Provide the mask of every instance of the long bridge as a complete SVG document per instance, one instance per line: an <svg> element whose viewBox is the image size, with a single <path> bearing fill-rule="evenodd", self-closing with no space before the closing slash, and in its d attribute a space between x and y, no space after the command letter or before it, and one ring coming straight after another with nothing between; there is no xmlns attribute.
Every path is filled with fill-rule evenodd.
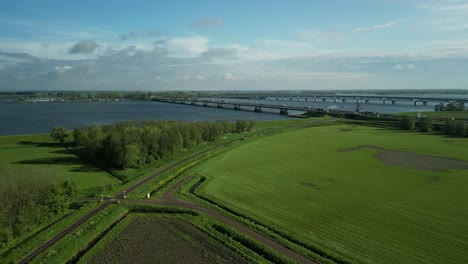
<svg viewBox="0 0 468 264"><path fill-rule="evenodd" d="M224 108L227 106L231 106L235 110L242 110L242 107L252 107L255 112L262 112L264 108L275 109L279 110L279 114L284 115L288 115L288 111L294 110L297 111L308 111L312 110L319 111L325 111L325 109L319 108L312 108L308 106L303 107L301 106L288 106L284 104L281 105L277 104L250 103L248 102L238 102L223 100L214 100L192 99L168 98L155 98L151 100L153 101L164 102L171 103L186 104L198 106L211 107Z"/></svg>
<svg viewBox="0 0 468 264"><path fill-rule="evenodd" d="M413 102L414 106L421 105L427 106L429 102L438 103L459 103L463 104L468 103L468 98L460 98L438 97L409 96L402 96L380 95L313 95L311 96L273 96L251 97L243 96L245 97L238 97L234 96L224 97L222 98L231 99L242 99L276 101L294 101L317 102L332 102L336 103L340 102L344 103L348 102L359 103L363 103L367 104L373 101L380 101L384 104L397 104L397 102L409 101Z"/></svg>

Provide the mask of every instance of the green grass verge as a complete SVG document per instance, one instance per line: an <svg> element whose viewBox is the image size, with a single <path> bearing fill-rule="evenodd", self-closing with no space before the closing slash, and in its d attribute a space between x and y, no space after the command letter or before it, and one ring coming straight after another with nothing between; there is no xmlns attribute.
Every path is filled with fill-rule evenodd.
<svg viewBox="0 0 468 264"><path fill-rule="evenodd" d="M34 232L17 240L17 244L13 247L7 248L1 254L0 263L16 263L29 253L51 238L57 233L61 231L78 220L96 206L96 203L89 203L80 208L80 209L68 212L65 216L55 219L54 218L55 222L45 224L41 226Z"/></svg>
<svg viewBox="0 0 468 264"><path fill-rule="evenodd" d="M377 149L364 149L346 152L337 152L343 148L351 148L363 145L373 145L383 148L408 151L422 154L467 160L468 140L447 138L438 136L355 126L340 125L304 129L258 139L230 150L196 167L194 171L211 178L197 189L199 194L236 211L258 220L268 226L301 242L309 245L330 256L352 262L411 263L415 262L450 263L468 262L468 230L468 199L466 170L454 169L439 171L426 171L385 164L375 157Z"/></svg>
<svg viewBox="0 0 468 264"><path fill-rule="evenodd" d="M39 171L55 175L59 181L69 180L75 183L78 187L82 196L87 196L94 192L97 188L111 184L120 184L119 180L100 169L86 163L52 140L48 134L35 134L33 135L5 136L0 137L0 167L13 171L20 169L21 173L26 173L30 175L35 175Z"/></svg>

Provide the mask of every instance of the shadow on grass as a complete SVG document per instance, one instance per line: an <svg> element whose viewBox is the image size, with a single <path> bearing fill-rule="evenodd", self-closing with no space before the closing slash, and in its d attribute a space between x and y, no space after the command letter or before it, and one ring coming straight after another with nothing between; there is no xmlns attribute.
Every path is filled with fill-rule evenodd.
<svg viewBox="0 0 468 264"><path fill-rule="evenodd" d="M58 148L62 147L59 143L51 142L41 142L25 141L21 141L16 144L23 145L34 146L41 147Z"/></svg>
<svg viewBox="0 0 468 264"><path fill-rule="evenodd" d="M26 160L15 162L14 163L14 164L18 164L39 165L76 165L81 163L80 159L76 157L52 157L48 158L41 158Z"/></svg>

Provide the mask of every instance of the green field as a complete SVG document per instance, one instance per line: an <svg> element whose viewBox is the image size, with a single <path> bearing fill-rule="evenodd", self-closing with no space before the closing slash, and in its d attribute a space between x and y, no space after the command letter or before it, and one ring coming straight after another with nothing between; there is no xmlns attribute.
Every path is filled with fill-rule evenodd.
<svg viewBox="0 0 468 264"><path fill-rule="evenodd" d="M406 132L354 126L338 125L333 126L309 128L261 138L235 148L200 165L195 171L209 178L197 189L197 193L213 200L279 231L314 246L330 255L350 262L379 263L468 263L468 169L425 170L436 162L451 164L454 160L435 160L423 155L410 155L407 160L401 160L402 152L389 152L384 149L399 150L434 156L468 160L468 140ZM409 167L390 162L406 163ZM357 146L372 146L353 150ZM383 155L388 160L380 160Z"/></svg>
<svg viewBox="0 0 468 264"><path fill-rule="evenodd" d="M55 175L59 181L69 180L75 183L84 195L92 194L102 186L106 186L110 184L119 185L120 181L99 169L91 165L87 164L52 140L48 134L39 134L37 135L28 135L8 136L0 137L0 167L2 170L20 175L26 174L31 175L37 174L38 172Z"/></svg>

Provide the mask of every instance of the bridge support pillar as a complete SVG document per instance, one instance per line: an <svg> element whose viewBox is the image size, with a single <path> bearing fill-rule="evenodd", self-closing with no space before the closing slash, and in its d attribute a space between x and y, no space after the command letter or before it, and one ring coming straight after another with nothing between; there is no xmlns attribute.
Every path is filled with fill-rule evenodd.
<svg viewBox="0 0 468 264"><path fill-rule="evenodd" d="M370 100L369 99L365 99L365 103L368 104Z"/></svg>
<svg viewBox="0 0 468 264"><path fill-rule="evenodd" d="M342 103L346 103L346 99L342 99Z"/></svg>
<svg viewBox="0 0 468 264"><path fill-rule="evenodd" d="M304 98L307 103L308 99L309 98Z"/></svg>
<svg viewBox="0 0 468 264"><path fill-rule="evenodd" d="M419 102L415 101L414 102L414 106L415 106L419 105L417 103Z"/></svg>
<svg viewBox="0 0 468 264"><path fill-rule="evenodd" d="M241 110L241 108L239 104L237 104L234 106L234 110Z"/></svg>
<svg viewBox="0 0 468 264"><path fill-rule="evenodd" d="M206 103L205 101L203 104L204 107L207 107L208 105L207 101Z"/></svg>
<svg viewBox="0 0 468 264"><path fill-rule="evenodd" d="M314 102L317 102L318 100L315 96L314 98Z"/></svg>
<svg viewBox="0 0 468 264"><path fill-rule="evenodd" d="M280 115L288 115L288 110L286 108L282 108L281 110L280 108Z"/></svg>
<svg viewBox="0 0 468 264"><path fill-rule="evenodd" d="M361 102L359 98L357 98L356 101L356 103L360 104L359 103Z"/></svg>
<svg viewBox="0 0 468 264"><path fill-rule="evenodd" d="M387 100L383 99L383 104L386 105L387 104Z"/></svg>
<svg viewBox="0 0 468 264"><path fill-rule="evenodd" d="M427 106L428 102L427 101L423 101L423 106Z"/></svg>
<svg viewBox="0 0 468 264"><path fill-rule="evenodd" d="M257 112L262 112L262 107L260 106L255 106L254 111Z"/></svg>
<svg viewBox="0 0 468 264"><path fill-rule="evenodd" d="M338 102L337 101L336 97L335 99L334 97L334 103Z"/></svg>
<svg viewBox="0 0 468 264"><path fill-rule="evenodd" d="M395 105L396 104L396 100L392 100L392 105Z"/></svg>
<svg viewBox="0 0 468 264"><path fill-rule="evenodd" d="M322 98L322 101L325 102L326 102L326 98Z"/></svg>

